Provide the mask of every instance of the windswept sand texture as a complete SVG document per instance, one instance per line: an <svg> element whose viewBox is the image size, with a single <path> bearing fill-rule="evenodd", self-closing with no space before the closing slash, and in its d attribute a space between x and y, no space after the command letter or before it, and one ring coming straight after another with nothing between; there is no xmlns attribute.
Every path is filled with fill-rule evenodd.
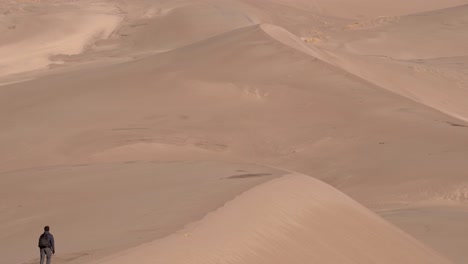
<svg viewBox="0 0 468 264"><path fill-rule="evenodd" d="M36 239L44 225L50 225L58 243L54 264L154 263L467 263L468 225L468 99L468 0L395 1L346 0L86 0L82 1L44 0L40 1L0 1L0 245L5 263L36 263L37 257Z"/></svg>
<svg viewBox="0 0 468 264"><path fill-rule="evenodd" d="M302 175L288 175L256 187L240 195L200 221L175 234L142 246L98 263L130 263L135 261L139 263L276 263L387 263L449 263L425 248L417 241L403 233L336 190L312 178Z"/></svg>
<svg viewBox="0 0 468 264"><path fill-rule="evenodd" d="M19 0L20 4L7 3L0 7L4 14L1 20L3 28L1 29L2 39L0 54L2 59L0 65L0 77L12 74L41 69L52 63L61 63L61 60L53 60L53 55L69 55L80 54L96 41L100 39L105 39L109 37L122 19L117 9L109 4L90 3L86 5L78 5L71 1L35 1L25 2Z"/></svg>

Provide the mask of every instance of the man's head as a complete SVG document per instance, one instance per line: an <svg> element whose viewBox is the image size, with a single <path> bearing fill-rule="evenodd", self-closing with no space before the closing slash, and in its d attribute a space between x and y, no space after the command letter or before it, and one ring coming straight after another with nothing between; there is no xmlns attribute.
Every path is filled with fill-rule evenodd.
<svg viewBox="0 0 468 264"><path fill-rule="evenodd" d="M49 226L45 226L44 229L44 231L49 231L50 229L50 227Z"/></svg>

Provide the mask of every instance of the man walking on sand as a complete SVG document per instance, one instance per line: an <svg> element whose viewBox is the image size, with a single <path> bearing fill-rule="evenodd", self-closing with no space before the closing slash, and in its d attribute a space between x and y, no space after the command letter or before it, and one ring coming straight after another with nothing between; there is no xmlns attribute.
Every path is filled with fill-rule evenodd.
<svg viewBox="0 0 468 264"><path fill-rule="evenodd" d="M46 264L50 264L51 262L52 254L55 254L55 248L54 239L53 235L49 233L50 228L48 227L50 226L45 226L44 229L44 233L39 237L39 241L38 245L40 249L40 264L43 264L45 256L46 258L47 256L47 260Z"/></svg>

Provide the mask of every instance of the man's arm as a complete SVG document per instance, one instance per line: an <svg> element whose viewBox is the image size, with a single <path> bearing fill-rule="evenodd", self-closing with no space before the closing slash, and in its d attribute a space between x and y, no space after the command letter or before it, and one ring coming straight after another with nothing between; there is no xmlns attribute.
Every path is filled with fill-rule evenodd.
<svg viewBox="0 0 468 264"><path fill-rule="evenodd" d="M55 246L54 239L53 235L50 235L50 241L53 253L55 254Z"/></svg>

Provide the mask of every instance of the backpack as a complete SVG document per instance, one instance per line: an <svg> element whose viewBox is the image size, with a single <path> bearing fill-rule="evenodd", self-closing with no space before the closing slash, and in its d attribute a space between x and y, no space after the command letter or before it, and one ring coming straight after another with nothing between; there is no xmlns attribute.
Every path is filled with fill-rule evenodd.
<svg viewBox="0 0 468 264"><path fill-rule="evenodd" d="M43 234L40 236L39 243L39 247L42 248L48 248L52 245L50 245L50 240L47 234Z"/></svg>

